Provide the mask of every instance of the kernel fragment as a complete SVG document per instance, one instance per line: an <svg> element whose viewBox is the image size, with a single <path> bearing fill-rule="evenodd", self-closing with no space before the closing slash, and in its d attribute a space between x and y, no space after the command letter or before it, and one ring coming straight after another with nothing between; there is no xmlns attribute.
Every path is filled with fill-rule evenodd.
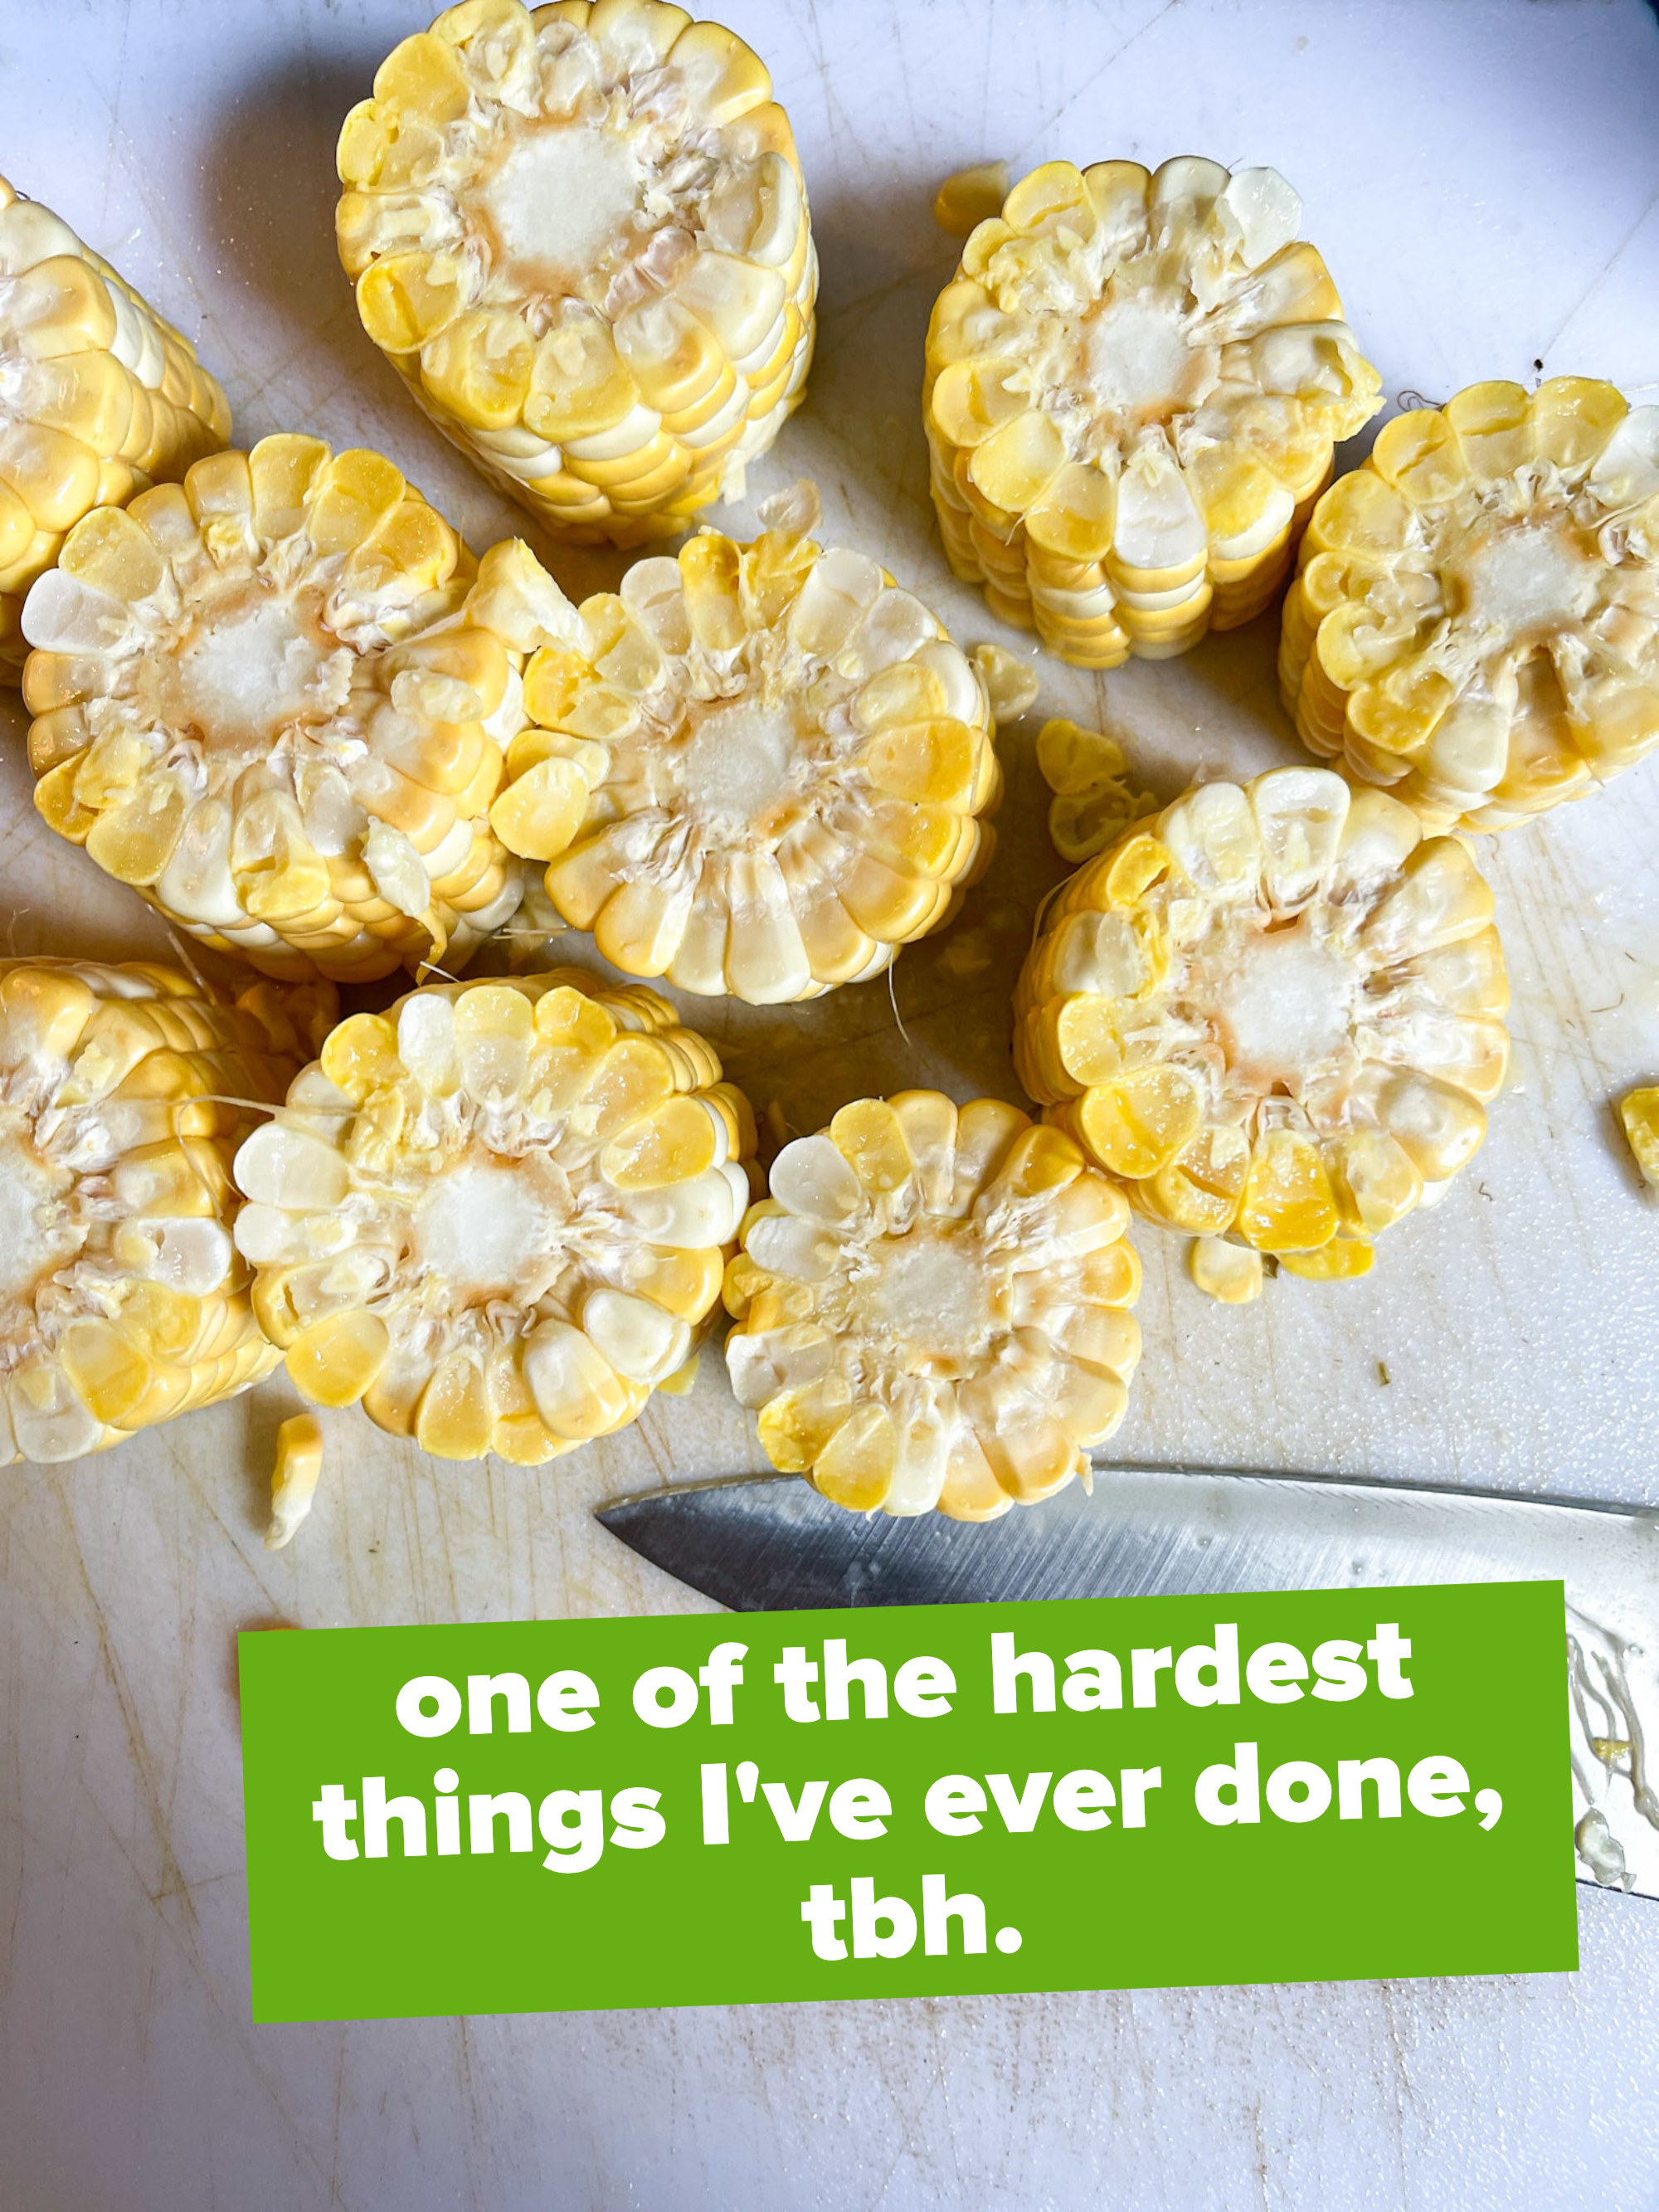
<svg viewBox="0 0 1659 2212"><path fill-rule="evenodd" d="M323 1466L323 1438L321 1428L314 1416L299 1414L283 1421L278 1428L276 1457L271 1481L271 1517L264 1536L265 1548L275 1551L287 1547L310 1511Z"/></svg>
<svg viewBox="0 0 1659 2212"><path fill-rule="evenodd" d="M1010 175L1007 162L1000 160L967 167L947 176L937 190L933 210L935 223L950 236L965 239L981 222L998 216L1009 191Z"/></svg>
<svg viewBox="0 0 1659 2212"><path fill-rule="evenodd" d="M1115 739L1062 718L1046 722L1038 736L1036 751L1039 768L1054 794L1048 816L1051 838L1060 857L1076 865L1117 842L1130 825L1158 808L1155 797L1130 782L1124 750Z"/></svg>
<svg viewBox="0 0 1659 2212"><path fill-rule="evenodd" d="M1659 1087L1641 1087L1626 1093L1619 1103L1619 1110L1632 1154L1644 1180L1651 1188L1659 1188Z"/></svg>

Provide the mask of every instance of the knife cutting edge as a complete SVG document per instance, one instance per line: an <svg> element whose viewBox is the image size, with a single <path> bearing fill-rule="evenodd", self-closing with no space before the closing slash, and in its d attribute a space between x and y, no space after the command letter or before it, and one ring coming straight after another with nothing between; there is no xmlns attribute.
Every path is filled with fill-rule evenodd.
<svg viewBox="0 0 1659 2212"><path fill-rule="evenodd" d="M1328 1476L1166 1466L1096 1466L1091 1492L1076 1486L988 1529L933 1516L908 1519L853 1515L828 1503L798 1476L726 1478L624 1498L599 1511L600 1523L651 1563L734 1611L1340 1589L1505 1580L1560 1579L1566 1588L1575 1832L1582 1881L1659 1898L1659 1799L1648 1771L1647 1724L1659 1719L1659 1510Z"/></svg>

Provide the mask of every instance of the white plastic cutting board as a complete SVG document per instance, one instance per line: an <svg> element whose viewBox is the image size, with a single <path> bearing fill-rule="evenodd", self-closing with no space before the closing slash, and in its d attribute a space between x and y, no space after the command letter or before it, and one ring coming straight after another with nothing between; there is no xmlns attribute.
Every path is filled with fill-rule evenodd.
<svg viewBox="0 0 1659 2212"><path fill-rule="evenodd" d="M271 1436L292 1401L277 1384L76 1468L0 1473L0 2203L10 2212L611 2208L1629 2208L1659 2203L1659 1906L1583 1893L1583 1971L1571 1978L256 2029L249 2024L234 1636L239 1627L695 1609L592 1522L596 1502L662 1480L757 1463L714 1358L692 1395L549 1472L441 1465L342 1418L315 1514L289 1552L260 1547ZM807 402L752 487L818 478L829 534L876 554L970 641L1003 634L947 573L931 526L918 409L921 334L954 251L929 225L934 183L963 162L1203 153L1285 170L1387 390L1443 397L1475 378L1576 371L1654 391L1659 364L1659 30L1638 0L1079 0L1079 4L730 0L723 13L768 58L800 142L824 273L818 359ZM1659 1070L1659 764L1506 842L1492 860L1516 989L1516 1079L1480 1159L1438 1212L1391 1235L1368 1282L1326 1291L1286 1279L1243 1313L1210 1308L1184 1280L1178 1245L1144 1231L1146 1354L1123 1454L1487 1482L1659 1502L1659 1220L1617 1144L1609 1100ZM200 342L231 393L240 443L281 427L385 447L479 545L526 525L429 431L362 335L331 243L337 122L422 9L374 0L8 0L0 8L0 169L61 212ZM1188 657L1097 680L1043 660L1041 709L1012 733L1000 858L955 931L897 964L898 1032L884 981L796 1011L706 1019L760 1103L811 1129L847 1097L906 1083L1007 1090L1006 1000L1048 859L1030 742L1042 712L1107 719L1166 795L1199 766L1253 769L1293 755L1272 685L1273 618ZM0 704L0 933L13 947L118 956L165 946L147 911L36 821L15 707ZM554 556L573 592L610 582L615 562Z"/></svg>

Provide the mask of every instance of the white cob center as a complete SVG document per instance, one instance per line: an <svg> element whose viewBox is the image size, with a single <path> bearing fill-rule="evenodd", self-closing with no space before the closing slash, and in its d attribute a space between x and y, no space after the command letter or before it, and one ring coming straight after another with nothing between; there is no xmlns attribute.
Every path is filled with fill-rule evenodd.
<svg viewBox="0 0 1659 2212"><path fill-rule="evenodd" d="M510 1164L476 1159L447 1169L420 1204L414 1224L415 1256L421 1266L443 1277L447 1286L464 1302L475 1304L516 1296L535 1263L544 1262L553 1249L556 1224L541 1192Z"/></svg>
<svg viewBox="0 0 1659 2212"><path fill-rule="evenodd" d="M204 617L186 629L165 665L166 720L171 726L191 729L216 750L266 744L290 723L307 715L324 716L343 704L349 680L349 659L283 599L262 592L227 608L206 610ZM328 666L337 652L342 655L337 671Z"/></svg>
<svg viewBox="0 0 1659 2212"><path fill-rule="evenodd" d="M749 826L782 796L800 757L803 723L793 708L771 706L757 700L739 699L699 714L678 756L682 788L697 811L731 834Z"/></svg>
<svg viewBox="0 0 1659 2212"><path fill-rule="evenodd" d="M1510 635L1555 630L1583 620L1595 603L1600 567L1593 542L1587 547L1565 516L1539 518L1480 536L1453 569L1461 590L1465 618Z"/></svg>
<svg viewBox="0 0 1659 2212"><path fill-rule="evenodd" d="M883 1239L871 1252L874 1272L866 1291L866 1314L874 1328L890 1330L901 1338L945 1346L951 1359L970 1361L981 1355L990 1340L991 1322L984 1240L975 1232L940 1233L917 1230L904 1237Z"/></svg>
<svg viewBox="0 0 1659 2212"><path fill-rule="evenodd" d="M1230 1071L1265 1090L1280 1084L1294 1096L1338 1054L1348 1039L1356 977L1352 966L1321 939L1305 918L1289 928L1255 933L1239 946L1215 986L1215 1014Z"/></svg>
<svg viewBox="0 0 1659 2212"><path fill-rule="evenodd" d="M556 295L574 292L640 208L644 172L626 141L611 130L562 121L520 131L509 137L493 173L478 194L478 205L496 240L501 260L526 288Z"/></svg>
<svg viewBox="0 0 1659 2212"><path fill-rule="evenodd" d="M1218 350L1190 343L1182 307L1174 298L1159 299L1136 293L1120 298L1115 288L1085 320L1081 334L1082 377L1093 409L1141 423L1163 421L1198 406L1218 381Z"/></svg>

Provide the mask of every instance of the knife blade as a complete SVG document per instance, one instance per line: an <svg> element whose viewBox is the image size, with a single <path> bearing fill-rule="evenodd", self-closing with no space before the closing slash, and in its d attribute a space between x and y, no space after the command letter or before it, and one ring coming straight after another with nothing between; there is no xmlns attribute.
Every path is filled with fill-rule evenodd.
<svg viewBox="0 0 1659 2212"><path fill-rule="evenodd" d="M1575 1830L1581 1880L1659 1898L1659 1799L1649 1775L1645 1725L1659 1718L1659 1510L1474 1490L1396 1485L1344 1477L1164 1466L1097 1466L1090 1492L1077 1485L990 1528L928 1517L859 1516L831 1505L799 1477L732 1477L623 1498L597 1514L603 1526L654 1565L735 1611L1361 1588L1501 1580L1560 1579L1566 1586Z"/></svg>

